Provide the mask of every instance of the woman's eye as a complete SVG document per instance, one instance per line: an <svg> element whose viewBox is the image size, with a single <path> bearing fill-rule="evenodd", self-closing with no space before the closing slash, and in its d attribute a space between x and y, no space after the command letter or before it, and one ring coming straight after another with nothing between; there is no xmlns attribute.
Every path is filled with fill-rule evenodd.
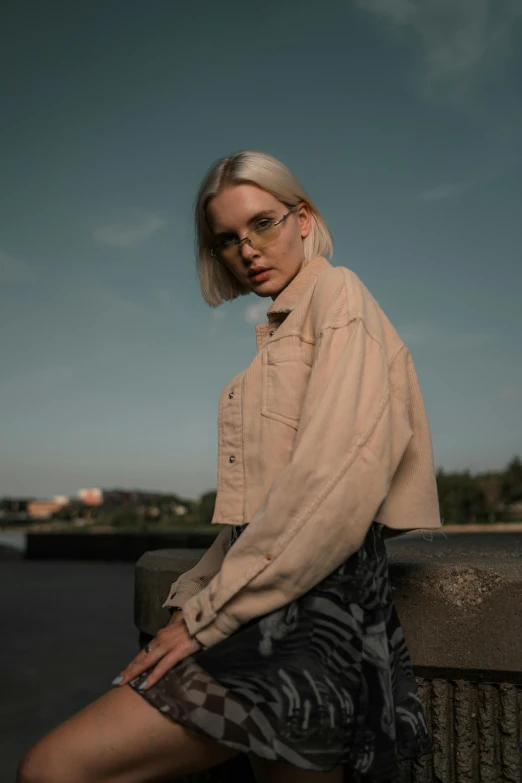
<svg viewBox="0 0 522 783"><path fill-rule="evenodd" d="M273 224L273 221L268 219L262 219L257 223L256 228L257 231L261 231L269 229Z"/></svg>
<svg viewBox="0 0 522 783"><path fill-rule="evenodd" d="M229 247L233 244L235 240L234 237L230 236L225 236L227 237L222 237L219 241L219 246L223 248Z"/></svg>

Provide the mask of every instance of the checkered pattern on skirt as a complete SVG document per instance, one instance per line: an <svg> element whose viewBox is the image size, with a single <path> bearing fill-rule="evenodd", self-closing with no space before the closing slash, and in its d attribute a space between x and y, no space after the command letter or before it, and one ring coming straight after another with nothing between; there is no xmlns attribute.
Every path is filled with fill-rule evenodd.
<svg viewBox="0 0 522 783"><path fill-rule="evenodd" d="M346 764L356 779L380 783L397 776L399 759L421 757L432 749L404 636L393 602L381 524L373 523L361 548L311 591L276 611L250 621L225 640L180 662L149 689L138 692L170 719L238 751L266 759L281 761L312 771L328 771L340 764ZM147 671L130 683L135 690L147 678ZM234 529L234 541L244 528Z"/></svg>

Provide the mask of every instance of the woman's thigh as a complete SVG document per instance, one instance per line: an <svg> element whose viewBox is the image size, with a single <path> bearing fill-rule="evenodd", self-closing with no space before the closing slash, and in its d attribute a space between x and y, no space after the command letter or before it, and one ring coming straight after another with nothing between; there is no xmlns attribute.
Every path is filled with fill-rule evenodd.
<svg viewBox="0 0 522 783"><path fill-rule="evenodd" d="M235 752L184 728L162 714L129 686L110 691L43 737L25 756L20 767L18 783L126 783L151 783L207 769L234 756Z"/></svg>

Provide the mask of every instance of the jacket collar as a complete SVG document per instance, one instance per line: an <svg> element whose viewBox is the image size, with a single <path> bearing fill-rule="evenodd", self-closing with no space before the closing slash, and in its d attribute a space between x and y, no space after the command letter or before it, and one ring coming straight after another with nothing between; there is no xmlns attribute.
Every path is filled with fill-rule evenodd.
<svg viewBox="0 0 522 783"><path fill-rule="evenodd" d="M279 320L281 315L290 313L296 306L304 294L315 282L324 269L332 265L323 257L319 256L313 258L303 266L296 276L277 297L266 313L269 321Z"/></svg>

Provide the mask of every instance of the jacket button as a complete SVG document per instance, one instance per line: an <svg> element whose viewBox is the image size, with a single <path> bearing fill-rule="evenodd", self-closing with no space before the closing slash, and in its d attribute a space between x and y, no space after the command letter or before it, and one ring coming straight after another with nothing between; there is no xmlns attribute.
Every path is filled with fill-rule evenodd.
<svg viewBox="0 0 522 783"><path fill-rule="evenodd" d="M267 554L266 556L266 560L270 561L272 559L272 555L271 554Z"/></svg>
<svg viewBox="0 0 522 783"><path fill-rule="evenodd" d="M229 457L229 461L230 463L234 463L235 461L235 455L234 457L233 455Z"/></svg>
<svg viewBox="0 0 522 783"><path fill-rule="evenodd" d="M234 394L232 391L228 393L230 394L228 395L229 399L233 399L234 395Z"/></svg>
<svg viewBox="0 0 522 783"><path fill-rule="evenodd" d="M269 337L271 337L275 334L275 330L270 330L269 333Z"/></svg>
<svg viewBox="0 0 522 783"><path fill-rule="evenodd" d="M202 612L200 611L198 611L195 616L196 621L200 621L202 618Z"/></svg>

